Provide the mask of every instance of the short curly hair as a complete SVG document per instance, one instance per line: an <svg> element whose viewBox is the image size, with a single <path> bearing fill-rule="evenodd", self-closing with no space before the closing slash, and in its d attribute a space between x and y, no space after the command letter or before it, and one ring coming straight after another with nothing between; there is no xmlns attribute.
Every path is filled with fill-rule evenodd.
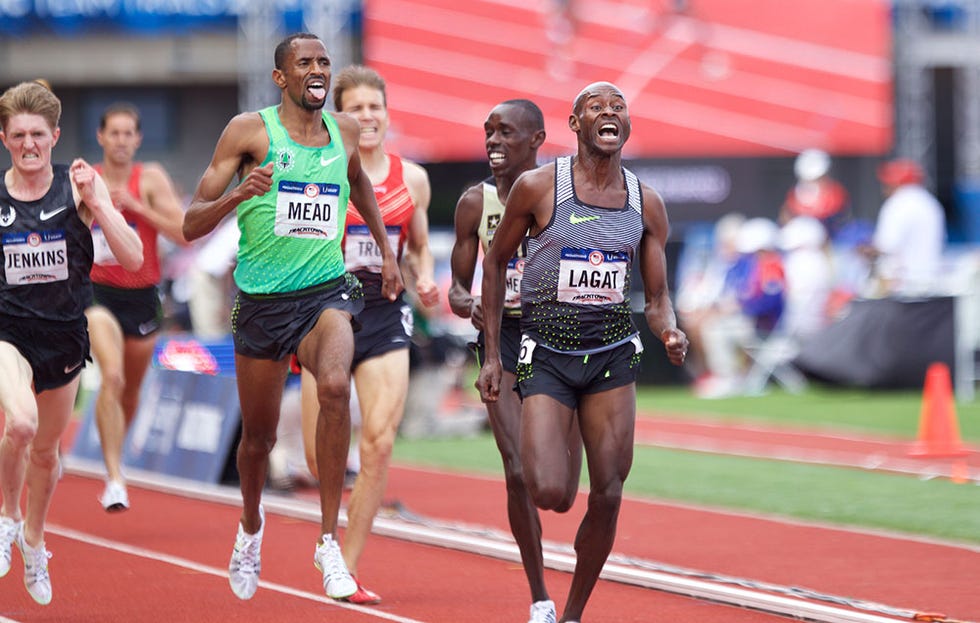
<svg viewBox="0 0 980 623"><path fill-rule="evenodd" d="M0 127L5 130L10 119L16 114L33 114L42 116L46 121L52 130L58 126L62 110L61 102L49 88L37 81L29 81L20 83L6 90L0 98Z"/></svg>

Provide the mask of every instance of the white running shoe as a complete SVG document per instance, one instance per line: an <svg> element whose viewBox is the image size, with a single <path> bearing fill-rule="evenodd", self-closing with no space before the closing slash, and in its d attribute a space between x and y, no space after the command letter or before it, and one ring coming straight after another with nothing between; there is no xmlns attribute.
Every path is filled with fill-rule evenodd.
<svg viewBox="0 0 980 623"><path fill-rule="evenodd" d="M40 605L48 605L52 599L52 588L48 568L48 560L52 555L47 551L43 542L34 549L25 543L23 533L20 529L17 541L24 563L24 584L32 598Z"/></svg>
<svg viewBox="0 0 980 623"><path fill-rule="evenodd" d="M129 501L126 487L123 482L114 480L108 480L99 501L107 512L115 512L124 511L129 508Z"/></svg>
<svg viewBox="0 0 980 623"><path fill-rule="evenodd" d="M339 545L331 536L324 534L322 538L322 543L317 546L314 557L314 563L317 569L321 571L323 576L322 582L324 590L327 596L333 599L342 599L352 596L357 590L357 584L349 572L344 561Z"/></svg>
<svg viewBox="0 0 980 623"><path fill-rule="evenodd" d="M533 603L530 608L530 618L528 623L556 623L557 616L554 602L550 599Z"/></svg>
<svg viewBox="0 0 980 623"><path fill-rule="evenodd" d="M229 578L231 589L237 597L243 600L249 600L257 590L261 565L261 546L265 524L264 508L260 504L259 511L261 525L257 533L249 534L244 531L243 527L239 524L235 545L229 566Z"/></svg>
<svg viewBox="0 0 980 623"><path fill-rule="evenodd" d="M9 571L11 567L12 551L12 546L14 542L18 541L22 530L23 522L14 520L7 517L0 517L0 577L4 577Z"/></svg>

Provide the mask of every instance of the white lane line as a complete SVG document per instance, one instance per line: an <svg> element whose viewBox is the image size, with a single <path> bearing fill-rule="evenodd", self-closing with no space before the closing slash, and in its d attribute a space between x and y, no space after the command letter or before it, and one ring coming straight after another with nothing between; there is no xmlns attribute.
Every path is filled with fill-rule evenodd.
<svg viewBox="0 0 980 623"><path fill-rule="evenodd" d="M787 446L776 446L754 441L734 442L715 437L693 434L663 432L650 434L642 433L636 435L635 441L637 445L652 446L661 448L749 458L756 458L841 467L893 472L918 476L923 479L950 477L956 467L956 459L941 460L937 462L924 462L920 460L892 457L882 453L866 453L850 450L826 450ZM980 470L964 464L960 469L962 479L980 485Z"/></svg>
<svg viewBox="0 0 980 623"><path fill-rule="evenodd" d="M199 563L183 558L103 538L71 529L63 526L47 524L45 531L62 537L126 554L159 562L201 573L223 578L227 578L228 573L227 569L217 568ZM260 580L259 586L264 589L344 609L352 610L381 619L398 623L425 623L420 620L399 616L371 608L333 600L325 596L307 592L282 584ZM8 619L0 618L0 623L8 623Z"/></svg>

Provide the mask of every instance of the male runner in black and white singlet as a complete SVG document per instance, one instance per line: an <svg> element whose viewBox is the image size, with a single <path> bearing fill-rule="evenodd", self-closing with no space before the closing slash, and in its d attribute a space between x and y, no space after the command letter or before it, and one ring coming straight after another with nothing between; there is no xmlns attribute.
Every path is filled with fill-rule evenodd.
<svg viewBox="0 0 980 623"><path fill-rule="evenodd" d="M522 401L522 455L525 480L537 507L556 510L568 497L570 461L568 430L578 426L585 449L590 477L589 505L576 536L577 563L560 622L578 623L613 544L623 485L631 467L635 412L635 382L642 347L631 317L629 281L633 262L638 261L644 285L646 322L662 341L672 364L682 365L689 345L685 334L678 329L667 286L665 248L669 225L664 204L658 193L643 184L621 165L622 148L630 134L630 118L623 93L612 84L601 82L586 86L575 99L568 126L577 136L577 154L522 174L511 190L503 217L484 262L482 299L487 356L477 382L483 401L495 402L501 394L500 331L506 269L509 259L527 234L527 255L521 289L522 339L517 368L518 386Z"/></svg>

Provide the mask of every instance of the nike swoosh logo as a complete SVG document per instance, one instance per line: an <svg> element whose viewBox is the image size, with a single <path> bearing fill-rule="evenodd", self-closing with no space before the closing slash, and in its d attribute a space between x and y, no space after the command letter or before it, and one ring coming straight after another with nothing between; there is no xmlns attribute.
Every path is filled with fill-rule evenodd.
<svg viewBox="0 0 980 623"><path fill-rule="evenodd" d="M69 366L67 364L64 368L64 373L66 374L70 374L80 367L82 364L82 362L78 362L73 365Z"/></svg>
<svg viewBox="0 0 980 623"><path fill-rule="evenodd" d="M67 210L67 206L62 206L50 212L43 210L40 213L40 220L45 221L49 219L66 210Z"/></svg>
<svg viewBox="0 0 980 623"><path fill-rule="evenodd" d="M320 160L321 166L325 167L330 165L333 162L339 158L340 158L340 155L336 155L328 159L325 159L321 156Z"/></svg>
<svg viewBox="0 0 980 623"><path fill-rule="evenodd" d="M569 220L571 224L579 224L600 219L601 217L596 215L581 217L577 216L574 212L569 215Z"/></svg>

